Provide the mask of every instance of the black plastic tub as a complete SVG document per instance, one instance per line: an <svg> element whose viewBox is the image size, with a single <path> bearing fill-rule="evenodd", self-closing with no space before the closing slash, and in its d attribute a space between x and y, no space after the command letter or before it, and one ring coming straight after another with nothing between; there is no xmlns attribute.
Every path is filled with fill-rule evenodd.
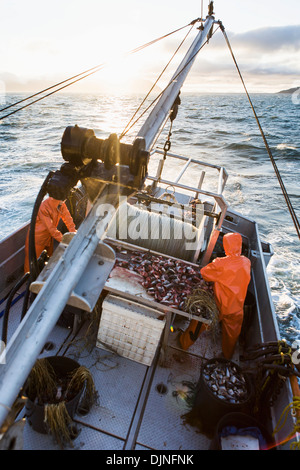
<svg viewBox="0 0 300 470"><path fill-rule="evenodd" d="M234 365L240 374L241 370L239 366L231 361L219 358L221 359L213 359L208 361L204 364L202 366L193 408L192 412L195 417L196 415L201 425L201 430L209 435L213 435L216 427L220 419L227 414L235 412L251 413L251 408L253 396L252 390L253 389L249 375L243 373L246 382L247 392L247 396L242 400L237 403L232 403L226 400L219 398L212 390L207 383L204 376L204 370L207 365L220 364L225 367L227 365Z"/></svg>
<svg viewBox="0 0 300 470"><path fill-rule="evenodd" d="M45 407L47 403L43 404L39 404L35 402L35 397L27 397L25 408L26 412L26 417L28 422L33 429L38 432L43 434L47 434L48 430L46 425L44 421ZM57 377L62 378L66 376L71 372L80 367L79 363L69 358L62 356L52 356L47 358L51 366L52 366ZM65 403L69 416L73 418L76 412L81 396L83 389L76 394L73 398Z"/></svg>

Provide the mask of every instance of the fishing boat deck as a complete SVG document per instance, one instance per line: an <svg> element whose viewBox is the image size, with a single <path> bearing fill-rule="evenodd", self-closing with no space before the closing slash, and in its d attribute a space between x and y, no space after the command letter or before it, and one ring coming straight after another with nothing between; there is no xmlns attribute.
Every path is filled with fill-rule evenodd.
<svg viewBox="0 0 300 470"><path fill-rule="evenodd" d="M76 360L79 364L88 368L93 376L99 398L87 415L81 415L78 410L74 420L80 434L73 440L73 446L67 449L90 450L158 450L162 451L210 449L211 437L201 432L196 424L185 418L191 409L194 387L198 383L203 362L221 355L221 335L215 337L208 331L204 332L188 351L181 350L177 338L179 333L185 329L189 322L189 317L170 308L166 318L167 322L151 366L123 357L113 350L103 349L97 345L97 336L99 329L101 308L96 312L77 312L73 307L67 306L49 335L43 349L38 357L64 356ZM26 420L23 434L24 442L23 450L55 450L60 448L52 436L37 433ZM271 316L262 315L257 303L257 315L248 333L252 343L261 342L261 326L268 320L268 328L264 329L264 341L273 340ZM15 303L10 307L7 337L8 342L20 324L24 290L24 285L15 295ZM118 296L127 301L134 300L148 307L147 300L137 296L130 297L126 292L109 287L109 279L100 297L100 304L109 295ZM286 389L281 394L272 413L269 425L270 429L277 423L284 408L291 399L290 390ZM262 285L258 262L256 262L250 287L257 300L262 292ZM240 228L245 226L246 221L239 216L238 225L235 221L236 216L234 212L230 212L230 219L225 222L229 226L234 223ZM239 344L233 359L237 364L244 348ZM250 255L256 254L256 245L252 241ZM263 254L268 262L269 252L264 249ZM24 408L16 419L26 416ZM290 419L286 426L291 429ZM286 436L284 428L281 435Z"/></svg>
<svg viewBox="0 0 300 470"><path fill-rule="evenodd" d="M190 411L188 398L191 391L190 385L198 383L202 361L219 355L221 351L218 343L213 342L209 332L204 332L199 340L186 352L178 348L177 337L180 330L185 328L188 319L176 317L174 322L173 329L169 336L166 353L162 355L159 348L151 366L147 366L119 355L113 352L96 347L95 342L95 329L97 322L93 325L90 317L80 326L78 331L74 333L72 324L68 328L61 325L63 315L51 333L46 344L50 349L44 348L38 359L56 355L63 355L73 359L91 371L99 398L87 415L76 414L74 419L79 433L73 442L74 450L145 450L149 449L162 450L195 450L208 449L211 441L206 435L200 433L198 428L190 425L184 420L184 415ZM24 430L24 450L55 450L60 448L50 435L38 433L26 422ZM13 332L19 320L19 302L12 307L9 334ZM25 414L24 410L19 417Z"/></svg>
<svg viewBox="0 0 300 470"><path fill-rule="evenodd" d="M193 393L199 380L202 362L221 355L221 334L216 339L210 331L204 332L187 352L179 347L178 334L186 328L192 316L171 306L167 308L136 292L129 292L114 278L109 278L102 292L96 310L82 312L74 311L74 307L67 306L49 335L43 349L38 357L64 356L75 360L91 372L99 398L87 415L76 413L74 420L79 432L70 449L87 450L202 450L211 448L211 437L201 432L196 423L185 418L191 410ZM247 335L251 344L277 340L278 335L268 287L265 282L266 276L265 267L272 253L269 244L261 244L255 222L227 208L221 196L225 175L221 170L219 177L218 193L210 193L197 187L187 188L191 194L176 194L177 203L188 204L193 196L203 193L204 197L210 198L223 207L223 214L217 220L223 232L239 232L243 238L245 253L252 261L252 276L249 288L256 301L255 315ZM101 304L108 295L117 296L126 301L137 303L165 314L165 325L151 365L124 357L116 352L115 348L99 348L98 335L100 323ZM3 258L1 268L7 280L13 275L17 280L23 258L23 248L26 229L23 229L1 244ZM26 420L24 431L24 450L55 450L60 448L51 435L37 433ZM7 338L8 342L20 324L23 301L22 292L17 292L15 297L20 300L10 307ZM290 390L285 388L270 416L273 423L277 422L286 404L290 402ZM206 239L211 229L207 216L201 230ZM214 203L204 201L204 210L213 216ZM131 248L153 253L153 247L134 246ZM238 363L243 348L237 349L232 361ZM156 199L165 194L164 189L157 188ZM175 255L177 259L193 265L193 258L188 260ZM126 242L116 239L115 243L127 249ZM172 253L158 250L165 256L172 258ZM9 287L3 284L3 299ZM220 247L216 239L216 256ZM18 417L25 416L25 408ZM169 181L160 180L168 187ZM15 259L16 249L19 258ZM202 257L201 263L206 264Z"/></svg>

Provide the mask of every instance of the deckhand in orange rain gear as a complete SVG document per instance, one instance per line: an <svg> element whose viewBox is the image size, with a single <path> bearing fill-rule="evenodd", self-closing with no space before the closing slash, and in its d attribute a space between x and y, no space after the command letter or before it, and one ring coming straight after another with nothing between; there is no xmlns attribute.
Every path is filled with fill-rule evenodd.
<svg viewBox="0 0 300 470"><path fill-rule="evenodd" d="M43 250L47 250L49 256L53 255L53 239L56 239L59 243L62 239L63 235L57 228L60 219L62 219L66 226L69 232L77 232L71 215L66 205L63 201L57 200L49 196L47 199L43 201L39 209L36 221L35 232L35 246L37 259L40 256ZM24 269L25 273L30 271L29 262L29 231L28 231L25 244L25 256Z"/></svg>
<svg viewBox="0 0 300 470"><path fill-rule="evenodd" d="M223 236L223 244L226 256L221 258L217 258L206 266L201 269L201 274L204 280L210 282L214 282L214 288L215 300L220 313L219 319L222 326L222 350L226 359L230 359L234 352L235 346L241 331L243 319L243 309L251 274L251 265L250 260L241 254L242 246L242 238L240 234L236 233L230 233ZM179 340L183 350L187 350L207 327L196 320L191 320L190 324L186 331L180 336Z"/></svg>

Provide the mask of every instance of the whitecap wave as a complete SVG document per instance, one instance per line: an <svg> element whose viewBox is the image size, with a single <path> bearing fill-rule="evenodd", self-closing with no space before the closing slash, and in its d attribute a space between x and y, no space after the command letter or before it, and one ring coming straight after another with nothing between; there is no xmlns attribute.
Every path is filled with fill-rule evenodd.
<svg viewBox="0 0 300 470"><path fill-rule="evenodd" d="M287 149L292 150L296 150L298 149L294 146L290 144L284 143L280 143L282 144L278 144L276 148L279 150L285 150Z"/></svg>

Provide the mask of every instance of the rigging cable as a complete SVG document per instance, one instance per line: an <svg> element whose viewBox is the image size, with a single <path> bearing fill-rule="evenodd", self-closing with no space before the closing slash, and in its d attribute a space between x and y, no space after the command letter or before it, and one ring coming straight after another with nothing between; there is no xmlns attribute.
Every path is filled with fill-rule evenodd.
<svg viewBox="0 0 300 470"><path fill-rule="evenodd" d="M59 88L23 106L3 116L0 116L0 121L24 109L42 100L47 97L48 97L65 88L95 73L99 70L100 70L100 65L98 69L83 76ZM47 88L49 89L54 88L58 85L54 85L54 86ZM39 92L39 93L35 94L35 96L39 94L43 92ZM105 64L103 64L101 68L103 68ZM27 98L23 100L25 101L29 98ZM69 80L65 80L64 82L68 81ZM13 106L15 105L10 105Z"/></svg>
<svg viewBox="0 0 300 470"><path fill-rule="evenodd" d="M14 114L51 95L81 80L97 72L103 68L107 63L102 63L95 66L71 77L44 89L27 97L12 104L1 109L0 108L0 113L12 107L22 103L28 100L59 86L64 85L59 88L31 102L5 115L0 116L0 120L2 120L13 114ZM133 54L142 50L167 37L176 33L189 26L194 24L199 19L196 19L188 24L173 31L157 38L134 49L124 54L127 55Z"/></svg>
<svg viewBox="0 0 300 470"><path fill-rule="evenodd" d="M197 20L195 20L191 23L191 27L188 32L179 45L166 65L146 95L133 115L129 121L120 135L119 139L121 140L128 132L129 131L131 127L129 127L131 123L149 96L166 70L185 41L190 33L194 25Z"/></svg>
<svg viewBox="0 0 300 470"><path fill-rule="evenodd" d="M128 133L130 129L132 129L135 125L144 115L154 104L165 92L173 83L177 78L196 56L201 50L209 41L212 36L216 33L220 26L220 24L213 32L209 33L209 34L206 40L202 45L200 48L190 59L184 66L172 79L168 84L158 95L148 106L142 113L132 124L126 131L126 132L121 134L121 137ZM128 126L128 123L125 128L125 130Z"/></svg>
<svg viewBox="0 0 300 470"><path fill-rule="evenodd" d="M300 240L300 225L298 219L283 182L278 168L271 151L257 115L251 99L247 89L238 65L223 25L219 20L220 27L225 39L236 67L245 91L257 123L263 139L266 148L270 159L272 163L274 170L278 180L287 205L289 211L296 229L299 238Z"/></svg>
<svg viewBox="0 0 300 470"><path fill-rule="evenodd" d="M203 24L203 0L201 0L201 24Z"/></svg>

